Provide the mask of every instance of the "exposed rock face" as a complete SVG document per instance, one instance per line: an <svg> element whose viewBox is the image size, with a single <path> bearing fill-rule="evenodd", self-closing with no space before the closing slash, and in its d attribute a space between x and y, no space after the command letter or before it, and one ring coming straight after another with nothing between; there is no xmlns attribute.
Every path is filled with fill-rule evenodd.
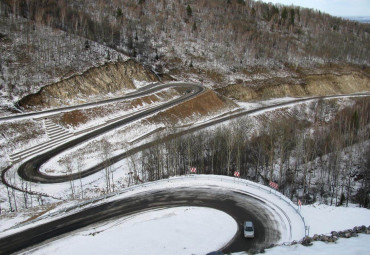
<svg viewBox="0 0 370 255"><path fill-rule="evenodd" d="M260 99L265 99L289 96L293 97L302 96L313 96L339 94L345 94L357 92L368 91L370 90L370 77L360 72L353 72L348 74L322 74L308 75L300 78L272 79L264 81L265 80L260 81L256 84L234 84L217 90L224 95L239 100L244 101Z"/></svg>
<svg viewBox="0 0 370 255"><path fill-rule="evenodd" d="M56 83L43 87L38 93L29 95L23 98L18 102L19 106L25 109L33 109L59 107L63 105L69 105L84 102L88 102L89 97L92 98L97 95L106 95L110 93L117 93L124 94L124 91L130 89L136 89L133 80L152 82L159 81L155 74L138 63L132 60L129 60L124 62L108 63L99 67L93 67L82 74L74 76Z"/></svg>

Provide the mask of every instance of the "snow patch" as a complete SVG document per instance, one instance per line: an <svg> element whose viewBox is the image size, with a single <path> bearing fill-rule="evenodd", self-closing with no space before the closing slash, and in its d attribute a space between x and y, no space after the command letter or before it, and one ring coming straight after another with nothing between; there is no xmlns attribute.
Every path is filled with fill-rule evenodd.
<svg viewBox="0 0 370 255"><path fill-rule="evenodd" d="M138 89L155 83L157 82L154 82L140 81L133 79L134 86Z"/></svg>
<svg viewBox="0 0 370 255"><path fill-rule="evenodd" d="M310 236L313 236L315 234L327 234L333 231L342 231L347 229L351 229L356 226L364 225L369 226L370 224L370 210L364 208L346 207L341 207L327 206L329 205L315 203L315 204L303 206L301 212L307 223L310 227Z"/></svg>

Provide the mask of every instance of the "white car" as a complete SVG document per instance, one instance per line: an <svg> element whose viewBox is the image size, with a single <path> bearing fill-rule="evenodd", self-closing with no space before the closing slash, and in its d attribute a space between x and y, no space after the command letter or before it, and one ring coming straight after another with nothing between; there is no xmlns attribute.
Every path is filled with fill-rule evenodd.
<svg viewBox="0 0 370 255"><path fill-rule="evenodd" d="M247 238L254 238L254 229L253 222L249 221L245 221L244 224L244 237Z"/></svg>

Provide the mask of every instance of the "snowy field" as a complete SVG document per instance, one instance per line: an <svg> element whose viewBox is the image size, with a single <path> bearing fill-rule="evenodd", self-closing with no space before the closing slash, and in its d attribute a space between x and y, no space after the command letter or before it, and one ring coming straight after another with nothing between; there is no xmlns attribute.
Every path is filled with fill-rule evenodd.
<svg viewBox="0 0 370 255"><path fill-rule="evenodd" d="M204 254L212 250L216 250L221 248L231 240L237 231L237 224L232 217L220 211L214 209L197 207L180 207L175 208L152 211L130 217L121 218L92 228L83 230L53 242L26 252L22 254L61 254L69 255L76 254L81 254L81 250L85 254L133 254L137 255L152 254L175 254L179 255L198 254Z"/></svg>

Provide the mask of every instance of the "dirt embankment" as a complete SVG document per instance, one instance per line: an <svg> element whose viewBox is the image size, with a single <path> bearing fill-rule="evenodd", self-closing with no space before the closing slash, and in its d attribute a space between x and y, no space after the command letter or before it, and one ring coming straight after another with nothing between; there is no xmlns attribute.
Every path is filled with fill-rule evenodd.
<svg viewBox="0 0 370 255"><path fill-rule="evenodd" d="M154 73L140 64L132 60L129 60L124 62L108 63L98 67L93 67L82 74L74 76L56 83L43 87L38 93L29 95L21 99L18 103L19 106L25 109L36 109L49 108L88 102L92 100L97 96L101 98L111 93L124 94L124 91L130 89L136 89L133 80L152 82L158 81L158 79Z"/></svg>
<svg viewBox="0 0 370 255"><path fill-rule="evenodd" d="M93 119L103 118L106 116L113 116L119 113L123 114L123 113L131 111L136 108L142 107L144 105L150 105L154 103L160 102L164 100L169 100L177 96L180 96L180 94L177 90L173 89L171 90L161 91L154 94L145 96L138 98L118 102L111 104L107 107L107 105L78 110L74 110L69 112L62 113L57 120L58 124L66 128L70 126L77 127Z"/></svg>
<svg viewBox="0 0 370 255"><path fill-rule="evenodd" d="M341 94L345 94L366 91L370 91L370 77L364 73L358 72L350 72L352 73L338 74L320 74L304 75L303 77L273 78L266 80L229 85L216 90L225 96L242 101L283 97L290 96L290 97L309 96L324 95Z"/></svg>
<svg viewBox="0 0 370 255"><path fill-rule="evenodd" d="M231 109L237 107L234 103L229 100L218 95L212 90L206 90L205 92L198 96L189 100L179 104L165 111L159 113L153 117L149 118L149 121L158 122L163 122L171 124L178 124L178 122L185 123L194 120L200 116L204 116L208 115L227 109Z"/></svg>

